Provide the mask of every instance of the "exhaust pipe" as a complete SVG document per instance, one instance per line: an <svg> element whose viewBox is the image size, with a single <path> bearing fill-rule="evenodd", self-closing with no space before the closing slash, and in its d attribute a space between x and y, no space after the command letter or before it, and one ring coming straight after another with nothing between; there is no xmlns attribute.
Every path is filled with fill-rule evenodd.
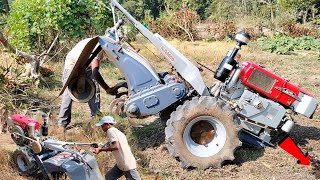
<svg viewBox="0 0 320 180"><path fill-rule="evenodd" d="M28 124L28 136L31 138L36 139L35 132L35 127L36 123L31 123L33 122L29 123Z"/></svg>

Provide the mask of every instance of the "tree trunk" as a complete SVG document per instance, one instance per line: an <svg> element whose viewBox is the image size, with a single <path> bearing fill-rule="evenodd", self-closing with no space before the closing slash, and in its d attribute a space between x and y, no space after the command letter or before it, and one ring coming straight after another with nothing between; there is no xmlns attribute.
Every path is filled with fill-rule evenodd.
<svg viewBox="0 0 320 180"><path fill-rule="evenodd" d="M308 13L308 9L304 11L303 14L303 24L305 24L307 20Z"/></svg>
<svg viewBox="0 0 320 180"><path fill-rule="evenodd" d="M6 38L3 34L4 33L0 32L0 41L7 49L13 53L14 53L20 57L24 58L32 65L28 65L28 64L24 67L26 67L26 71L24 74L24 75L34 77L38 77L37 73L39 70L39 60L38 56L34 55L31 55L27 53L20 51L15 48L8 42Z"/></svg>

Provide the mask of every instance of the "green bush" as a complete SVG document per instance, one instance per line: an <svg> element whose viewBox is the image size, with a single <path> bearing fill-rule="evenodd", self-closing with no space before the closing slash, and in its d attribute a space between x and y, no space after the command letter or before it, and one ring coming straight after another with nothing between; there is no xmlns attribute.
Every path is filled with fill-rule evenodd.
<svg viewBox="0 0 320 180"><path fill-rule="evenodd" d="M11 12L8 18L8 23L7 27L9 30L10 41L20 50L28 52L35 52L35 50L41 51L47 48L58 33L59 33L61 39L78 39L95 34L103 33L108 26L112 24L110 12L95 1L89 0L82 0L78 1L68 0L14 0L11 7Z"/></svg>
<svg viewBox="0 0 320 180"><path fill-rule="evenodd" d="M262 50L266 50L274 53L281 54L287 54L295 50L306 50L319 51L320 47L320 40L313 37L311 37L307 36L294 38L289 36L279 35L280 36L270 37L263 37L258 39L257 41L258 45Z"/></svg>

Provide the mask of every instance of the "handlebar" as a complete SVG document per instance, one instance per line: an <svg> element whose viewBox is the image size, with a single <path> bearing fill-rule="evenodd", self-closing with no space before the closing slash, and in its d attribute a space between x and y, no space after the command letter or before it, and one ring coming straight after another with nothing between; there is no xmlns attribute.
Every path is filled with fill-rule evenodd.
<svg viewBox="0 0 320 180"><path fill-rule="evenodd" d="M66 145L70 145L85 146L89 146L94 148L98 148L99 146L103 146L103 144L101 143L84 143L70 142L66 142L65 146Z"/></svg>

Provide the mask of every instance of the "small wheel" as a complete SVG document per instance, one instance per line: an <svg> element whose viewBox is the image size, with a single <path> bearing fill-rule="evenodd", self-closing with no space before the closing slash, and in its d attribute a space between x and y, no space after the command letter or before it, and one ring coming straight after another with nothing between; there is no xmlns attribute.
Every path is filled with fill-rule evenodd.
<svg viewBox="0 0 320 180"><path fill-rule="evenodd" d="M18 168L19 172L23 175L27 176L31 176L32 175L37 171L36 164L35 162L30 159L32 158L28 156L25 152L20 150L16 150L13 155L13 159Z"/></svg>
<svg viewBox="0 0 320 180"><path fill-rule="evenodd" d="M120 115L124 115L125 113L125 99L124 99L120 97L121 98L117 98L112 101L109 106L109 111L110 113L114 113Z"/></svg>
<svg viewBox="0 0 320 180"><path fill-rule="evenodd" d="M75 78L71 80L69 84L67 89L70 96L72 100L77 102L84 103L88 102L89 100L93 98L96 92L96 88L95 84L92 79L86 78L85 76L83 84L85 86L80 88L76 87L81 83L77 82L82 78Z"/></svg>
<svg viewBox="0 0 320 180"><path fill-rule="evenodd" d="M204 169L210 167L220 168L224 161L234 159L234 152L241 144L238 135L239 130L233 120L235 113L226 108L224 102L218 102L214 97L202 97L200 98L194 98L180 106L172 113L170 118L167 122L167 126L165 129L166 140L169 153L179 160L182 167L186 168L193 167Z"/></svg>

